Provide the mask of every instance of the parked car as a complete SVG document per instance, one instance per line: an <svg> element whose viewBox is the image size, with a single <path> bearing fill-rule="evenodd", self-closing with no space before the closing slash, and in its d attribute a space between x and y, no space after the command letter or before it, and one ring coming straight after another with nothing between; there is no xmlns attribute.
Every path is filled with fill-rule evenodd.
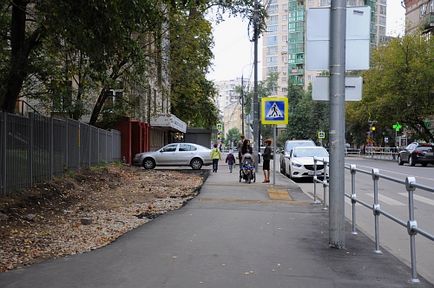
<svg viewBox="0 0 434 288"><path fill-rule="evenodd" d="M284 145L283 150L280 156L280 172L285 175L289 175L289 168L291 153L292 149L295 147L301 146L306 147L316 147L315 143L311 140L287 140Z"/></svg>
<svg viewBox="0 0 434 288"><path fill-rule="evenodd" d="M423 166L427 166L428 163L434 164L434 144L420 143L415 142L410 144L404 149L399 152L397 159L399 165L402 165L407 162L410 166L414 166L419 163Z"/></svg>
<svg viewBox="0 0 434 288"><path fill-rule="evenodd" d="M314 161L314 157L319 158L328 162L329 160L329 154L325 148L320 146L312 147L307 147L299 146L295 147L291 150L289 170L289 178L300 178L311 177L315 176ZM324 162L317 162L316 176L323 177L324 175Z"/></svg>
<svg viewBox="0 0 434 288"><path fill-rule="evenodd" d="M152 169L158 166L191 166L195 170L201 169L203 165L207 166L213 164L210 155L211 150L210 149L200 145L192 143L173 143L165 146L154 152L145 152L136 154L133 160L133 166L142 166L146 169Z"/></svg>

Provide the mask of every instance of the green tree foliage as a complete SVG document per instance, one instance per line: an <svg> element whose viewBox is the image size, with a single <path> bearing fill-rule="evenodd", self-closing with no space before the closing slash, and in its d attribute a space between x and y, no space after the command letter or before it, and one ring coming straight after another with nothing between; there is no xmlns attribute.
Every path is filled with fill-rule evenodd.
<svg viewBox="0 0 434 288"><path fill-rule="evenodd" d="M35 65L44 58L57 55L48 53L50 47L54 47L57 43L49 43L57 40L58 48L66 47L77 51L81 51L96 74L111 70L112 75L117 75L122 67L120 63L125 63L125 58L132 55L136 56L140 51L132 33L142 33L146 31L155 31L162 19L161 6L154 1L88 1L84 0L70 1L49 1L13 0L3 2L1 9L1 19L7 19L11 22L9 26L1 26L2 46L10 44L10 53L6 55L5 61L7 65L2 66L1 76L0 101L2 109L13 112L16 100L22 91L24 82L30 77L39 74L38 80L44 79L43 74L48 71L38 71L33 68L42 66Z"/></svg>
<svg viewBox="0 0 434 288"><path fill-rule="evenodd" d="M306 92L295 86L289 86L288 94L289 102L289 122L285 131L279 135L278 144L282 146L286 140L293 139L311 139L317 142L317 134L320 130L325 131L329 131L329 106L327 102L313 101L312 98L312 93L311 88ZM322 141L326 142L327 138Z"/></svg>
<svg viewBox="0 0 434 288"><path fill-rule="evenodd" d="M373 52L371 69L364 73L364 86L363 97L360 102L348 105L347 114L347 120L349 131L359 140L365 138L369 127L368 120L377 120L377 142L381 142L381 138L385 135L394 136L392 125L397 122L409 127L415 134L413 139L422 139L426 141L434 141L434 136L424 120L428 117L434 115L434 66L432 62L434 55L434 41L433 37L427 39L417 35L409 35L402 38L393 40L385 46L380 47Z"/></svg>
<svg viewBox="0 0 434 288"><path fill-rule="evenodd" d="M205 78L213 56L211 49L213 45L212 30L211 24L201 14L193 14L188 17L174 13L171 18L171 52L170 56L171 96L172 104L171 109L173 114L177 115L191 126L202 127L208 128L217 123L217 109L213 101L217 93L213 83Z"/></svg>
<svg viewBox="0 0 434 288"><path fill-rule="evenodd" d="M111 118L118 109L121 114L129 113L127 107L130 103L126 99L122 100L125 105L112 111L113 105L105 109L104 105L109 97L109 90L120 85L125 89L129 86L142 85L144 78L156 78L165 72L161 64L162 50L167 48L162 43L162 35L170 29L171 35L171 51L169 59L162 59L171 62L169 77L173 77L172 94L167 93L173 102L172 110L192 126L210 127L216 120L217 111L212 102L216 92L212 83L205 79L212 58L211 49L213 42L210 23L203 16L213 8L217 19L221 22L225 13L253 19L253 2L249 0L231 1L168 1L164 0L122 1L107 0L101 1L78 0L74 1L58 0L37 1L33 0L9 0L0 2L0 108L13 113L16 101L21 96L32 96L45 103L47 109L62 111L77 119L85 112L92 111L91 124L96 122L101 112ZM260 19L264 19L264 9L260 9ZM85 102L97 98L96 103ZM261 20L262 31L265 22ZM160 76L157 81L163 81Z"/></svg>
<svg viewBox="0 0 434 288"><path fill-rule="evenodd" d="M231 143L232 144L235 146L236 146L240 138L240 136L241 134L239 129L237 128L231 128L226 135L225 140L225 146L228 147L232 147Z"/></svg>

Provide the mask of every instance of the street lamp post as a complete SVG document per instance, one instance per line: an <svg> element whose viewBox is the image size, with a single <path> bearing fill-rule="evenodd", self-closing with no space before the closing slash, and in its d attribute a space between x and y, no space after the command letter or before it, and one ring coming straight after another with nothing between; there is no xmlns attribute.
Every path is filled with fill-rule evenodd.
<svg viewBox="0 0 434 288"><path fill-rule="evenodd" d="M244 85L243 74L241 77L241 123L242 121L241 130L241 135L244 135Z"/></svg>
<svg viewBox="0 0 434 288"><path fill-rule="evenodd" d="M253 140L256 148L253 152L255 159L258 159L258 153L260 148L259 123L259 116L258 93L258 48L259 26L259 5L258 0L255 0L254 5L253 26L254 24L254 34L253 38L254 42L254 91L252 104L253 108ZM259 161L255 161L256 169L257 170Z"/></svg>

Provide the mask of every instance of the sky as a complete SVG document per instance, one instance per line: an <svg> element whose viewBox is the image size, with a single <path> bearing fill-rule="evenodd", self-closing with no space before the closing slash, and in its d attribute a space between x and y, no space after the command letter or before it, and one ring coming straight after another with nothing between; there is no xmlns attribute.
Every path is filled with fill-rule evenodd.
<svg viewBox="0 0 434 288"><path fill-rule="evenodd" d="M253 65L254 57L253 42L249 41L247 29L248 22L241 19L232 17L219 24L214 26L214 34L215 46L213 49L214 56L213 67L208 75L208 79L217 81L228 80L239 78L243 75L246 78L250 78L253 82ZM386 35L391 36L404 35L405 9L401 7L400 0L387 0L387 10ZM262 44L260 39L258 46L258 61L262 62ZM258 77L261 81L261 62L258 65Z"/></svg>

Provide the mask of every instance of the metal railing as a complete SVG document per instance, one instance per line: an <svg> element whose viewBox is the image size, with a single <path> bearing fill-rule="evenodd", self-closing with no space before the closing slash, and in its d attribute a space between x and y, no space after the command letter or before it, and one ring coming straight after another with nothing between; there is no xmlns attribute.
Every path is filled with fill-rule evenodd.
<svg viewBox="0 0 434 288"><path fill-rule="evenodd" d="M320 204L321 202L317 196L317 192L316 183L321 183L323 187L323 210L328 210L327 206L326 199L329 199L326 197L328 186L329 188L328 177L329 161L319 158L314 157L314 175L313 179L314 187L314 191L313 195L315 204ZM324 169L322 177L321 178L323 179L318 178L317 163L319 162L323 163Z"/></svg>
<svg viewBox="0 0 434 288"><path fill-rule="evenodd" d="M97 128L75 120L50 118L37 114L31 113L26 117L19 115L0 112L0 195L7 195L15 191L50 179L55 175L63 174L68 169L78 169L82 167L88 167L97 163L117 161L121 159L120 142L120 132L115 130L109 131Z"/></svg>
<svg viewBox="0 0 434 288"><path fill-rule="evenodd" d="M363 156L367 158L385 160L389 160L393 161L397 159L398 152L398 148L394 147L366 147L364 152Z"/></svg>
<svg viewBox="0 0 434 288"><path fill-rule="evenodd" d="M417 277L416 260L416 248L415 237L418 234L434 242L434 235L418 227L415 217L414 199L413 198L414 192L417 188L429 192L434 192L434 188L416 183L415 177L407 176L405 181L385 175L381 175L379 169L374 168L371 172L357 168L355 164L345 165L345 169L349 170L351 174L351 194L345 193L345 197L350 198L352 207L351 218L352 234L356 235L356 205L357 203L366 208L372 210L374 216L375 246L375 253L381 254L380 245L380 230L379 219L381 215L406 228L409 236L410 245L411 277L411 283L420 283ZM378 184L380 179L383 179L404 185L408 193L408 210L409 214L408 219L403 220L382 209L379 202L379 189ZM372 204L357 199L355 184L357 172L372 176L374 199ZM327 209L326 198L326 191L328 186L328 182L326 177L321 181L314 175L314 203L322 203L316 196L316 183L322 183L324 190L323 209ZM325 168L329 162L314 158L315 171L317 162L323 162Z"/></svg>

